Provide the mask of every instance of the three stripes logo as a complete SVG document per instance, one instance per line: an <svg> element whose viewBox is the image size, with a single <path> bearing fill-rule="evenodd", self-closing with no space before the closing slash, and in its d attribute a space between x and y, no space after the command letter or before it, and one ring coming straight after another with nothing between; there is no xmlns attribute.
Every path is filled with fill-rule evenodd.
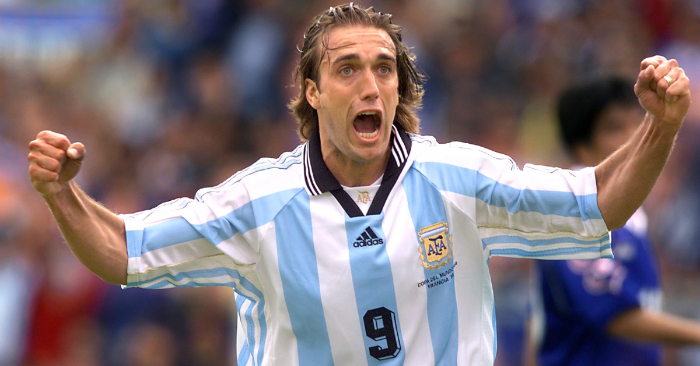
<svg viewBox="0 0 700 366"><path fill-rule="evenodd" d="M367 227L361 235L357 237L353 244L355 248L362 247L371 246L384 244L384 240L378 237L370 227Z"/></svg>

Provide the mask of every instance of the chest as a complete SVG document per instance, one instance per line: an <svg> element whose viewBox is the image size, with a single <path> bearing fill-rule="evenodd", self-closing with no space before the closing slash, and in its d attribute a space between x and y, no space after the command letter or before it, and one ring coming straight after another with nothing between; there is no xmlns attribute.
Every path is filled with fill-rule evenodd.
<svg viewBox="0 0 700 366"><path fill-rule="evenodd" d="M348 216L332 195L320 195L290 206L278 215L274 223L274 234L269 236L263 246L267 248L262 260L277 263L266 267L274 272L265 275L278 276L296 287L308 297L317 297L327 293L331 302L346 297L337 295L355 292L350 298L359 298L360 291L370 298L379 293L413 293L439 287L448 283L455 278L455 272L469 278L468 270L484 271L485 265L482 248L476 227L459 209L443 199L439 194L425 193L412 197L403 190L399 190L384 206L381 214L352 217ZM456 266L460 261L465 264L464 270L456 272Z"/></svg>

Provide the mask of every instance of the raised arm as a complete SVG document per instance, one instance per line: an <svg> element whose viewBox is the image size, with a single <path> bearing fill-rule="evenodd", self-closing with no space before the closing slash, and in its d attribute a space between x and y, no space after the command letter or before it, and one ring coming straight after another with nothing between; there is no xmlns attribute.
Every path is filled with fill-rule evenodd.
<svg viewBox="0 0 700 366"><path fill-rule="evenodd" d="M126 284L128 258L126 248L125 228L123 220L88 196L73 180L79 170L86 151L83 143L71 143L66 136L50 131L43 131L38 134L37 138L29 143L29 176L32 184L37 191L42 194L50 209L64 238L77 258L89 269L105 281L111 283Z"/></svg>
<svg viewBox="0 0 700 366"><path fill-rule="evenodd" d="M655 56L642 61L641 68L635 87L635 92L642 106L646 111L646 115L640 127L628 142L596 167L595 171L598 188L598 204L604 220L610 230L620 228L645 200L662 170L672 150L678 133L682 125L690 104L690 83L685 73L675 60L668 60L661 56Z"/></svg>

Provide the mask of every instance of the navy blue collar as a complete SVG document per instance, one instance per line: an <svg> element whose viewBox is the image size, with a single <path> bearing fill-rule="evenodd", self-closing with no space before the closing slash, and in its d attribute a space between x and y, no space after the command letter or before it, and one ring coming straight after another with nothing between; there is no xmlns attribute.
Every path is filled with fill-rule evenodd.
<svg viewBox="0 0 700 366"><path fill-rule="evenodd" d="M304 151L304 177L307 190L313 197L330 191L343 207L350 217L363 216L362 212L354 201L347 195L340 184L330 171L324 161L321 150L320 135L317 128L311 135ZM408 134L398 123L393 123L392 128L392 134L390 139L391 155L383 176L381 185L368 211L368 215L380 213L389 194L405 165L411 149L411 140Z"/></svg>

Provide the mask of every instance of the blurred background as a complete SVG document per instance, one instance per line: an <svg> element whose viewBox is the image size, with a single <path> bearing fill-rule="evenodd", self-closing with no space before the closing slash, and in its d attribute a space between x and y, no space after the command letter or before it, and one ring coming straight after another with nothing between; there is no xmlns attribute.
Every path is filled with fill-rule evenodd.
<svg viewBox="0 0 700 366"><path fill-rule="evenodd" d="M299 144L295 122L285 105L298 91L292 75L305 28L315 14L337 3L324 0L160 0L138 1L92 0L0 0L0 366L119 365L234 365L235 305L231 289L125 290L102 282L77 262L61 238L41 197L33 191L27 177L27 145L41 129L52 129L86 145L88 153L78 180L88 193L118 213L147 209L178 196L193 196L198 188L215 185L261 157L275 157ZM458 140L478 144L511 156L518 162L568 167L570 161L558 141L553 105L558 93L571 83L589 77L612 73L636 78L642 58L656 54L677 59L694 84L696 97L700 92L700 0L377 0L357 3L393 14L395 23L405 26L404 39L418 56L418 63L429 76L422 115L422 132L443 142ZM700 318L700 118L700 107L695 103L670 162L645 205L654 242L660 258L667 311L690 318ZM529 261L497 258L491 261L498 320L498 366L522 365L524 322L528 314ZM668 365L700 365L700 351L689 348L668 348L664 354Z"/></svg>

